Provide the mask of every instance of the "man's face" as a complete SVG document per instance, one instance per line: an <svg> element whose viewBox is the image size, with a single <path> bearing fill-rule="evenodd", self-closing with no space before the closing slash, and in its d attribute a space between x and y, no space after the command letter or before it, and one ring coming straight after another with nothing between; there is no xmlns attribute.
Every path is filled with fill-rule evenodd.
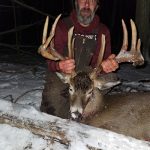
<svg viewBox="0 0 150 150"><path fill-rule="evenodd" d="M83 25L85 25L85 26L90 24L92 21L94 17L95 13L95 10L96 12L98 6L97 4L97 0L76 0L75 2L75 6L76 8L78 21Z"/></svg>

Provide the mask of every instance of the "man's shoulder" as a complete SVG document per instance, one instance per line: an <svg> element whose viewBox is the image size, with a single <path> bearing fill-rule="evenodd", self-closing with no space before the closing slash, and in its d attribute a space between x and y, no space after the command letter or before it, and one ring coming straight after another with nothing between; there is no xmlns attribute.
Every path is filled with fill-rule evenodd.
<svg viewBox="0 0 150 150"><path fill-rule="evenodd" d="M109 29L106 24L105 24L101 22L99 24L99 28L100 30L105 32L109 32Z"/></svg>
<svg viewBox="0 0 150 150"><path fill-rule="evenodd" d="M66 29L69 29L72 25L73 27L73 24L71 20L70 16L67 16L63 17L60 21L60 23L61 25L66 27Z"/></svg>
<svg viewBox="0 0 150 150"><path fill-rule="evenodd" d="M68 30L72 25L72 20L71 22L70 16L67 16L63 17L59 20L58 25L60 28Z"/></svg>

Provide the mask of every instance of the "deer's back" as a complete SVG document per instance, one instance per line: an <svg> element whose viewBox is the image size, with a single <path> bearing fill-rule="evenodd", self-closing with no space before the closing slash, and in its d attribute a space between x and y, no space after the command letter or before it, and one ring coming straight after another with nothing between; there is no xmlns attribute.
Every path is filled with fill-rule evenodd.
<svg viewBox="0 0 150 150"><path fill-rule="evenodd" d="M103 110L102 110L93 117L90 118L92 119L87 119L84 123L97 127L108 129L116 132L135 137L136 138L150 140L150 92L145 92L147 93L136 93L122 94L110 95L106 95L104 98L104 102L105 104Z"/></svg>

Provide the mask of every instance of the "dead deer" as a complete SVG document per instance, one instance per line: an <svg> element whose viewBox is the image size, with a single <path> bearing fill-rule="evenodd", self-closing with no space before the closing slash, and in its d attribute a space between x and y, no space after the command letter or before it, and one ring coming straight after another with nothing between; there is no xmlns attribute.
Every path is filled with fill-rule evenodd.
<svg viewBox="0 0 150 150"><path fill-rule="evenodd" d="M69 84L69 92L70 110L71 118L75 120L80 120L80 118L84 118L82 122L86 124L109 129L114 131L139 138L144 138L148 139L150 136L150 119L149 114L145 114L150 112L150 103L149 101L150 97L150 93L141 93L128 95L124 95L106 96L106 101L100 91L101 90L108 89L120 83L120 81L111 81L101 80L99 77L101 70L101 64L105 47L105 37L106 36L102 35L102 44L98 58L97 63L95 68L90 71L86 72L75 72L75 71L71 74L56 73L61 80L65 83ZM140 48L141 44L140 39L137 40L137 34L136 27L133 21L131 20L132 37L131 50L127 52L128 44L128 33L124 22L122 19L122 25L124 34L122 47L120 52L115 58L118 63L126 62L130 62L134 65L141 65L144 63L144 59L141 53ZM56 19L51 29L50 36L46 39L47 35L48 21L48 16L47 18L44 27L42 44L39 48L38 52L44 57L53 60L64 60L65 58L56 51L53 47L53 40L55 33L55 29L58 21L60 17L60 14ZM73 49L74 45L74 39L72 39L73 31L73 26L68 33L68 57L74 58L74 53ZM89 117L89 113L91 115L90 120Z"/></svg>

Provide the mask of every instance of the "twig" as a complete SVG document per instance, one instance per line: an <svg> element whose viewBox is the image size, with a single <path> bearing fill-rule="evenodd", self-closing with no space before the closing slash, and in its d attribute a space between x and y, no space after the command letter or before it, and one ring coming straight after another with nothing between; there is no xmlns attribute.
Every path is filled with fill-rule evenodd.
<svg viewBox="0 0 150 150"><path fill-rule="evenodd" d="M20 57L21 57L23 56L24 60L28 60L30 58L30 61L32 56L32 62L30 62L30 64L27 63L23 61L23 59L19 60L20 59L17 59L15 61L11 59L8 59L10 60L4 58L3 60L3 56L1 57L0 58L0 63L1 63L7 62L8 64L8 62L17 64L15 63L17 63L25 65L29 65L27 66L32 65L42 65L47 63L45 61L41 56L38 56L38 54L32 52L26 51L22 49L20 49ZM13 46L15 45L4 44L0 43L0 47L1 46L7 47L14 50L18 50ZM12 56L14 58L13 56L15 56L16 59L15 52L14 54L8 56ZM39 59L40 57L41 57L40 62ZM25 55L27 56L25 59ZM29 58L27 58L28 56Z"/></svg>
<svg viewBox="0 0 150 150"><path fill-rule="evenodd" d="M5 99L9 97L11 102L13 102L13 100L14 100L12 95L10 94L4 97L1 98L4 99Z"/></svg>
<svg viewBox="0 0 150 150"><path fill-rule="evenodd" d="M17 28L17 24L16 11L15 4L13 0L11 0L12 2L13 9L14 21L14 25L15 31ZM19 53L19 47L20 43L19 45L18 35L18 31L15 32L15 39L17 51L18 55Z"/></svg>
<svg viewBox="0 0 150 150"><path fill-rule="evenodd" d="M15 47L15 45L6 44L6 43L0 43L0 46L4 46L4 47L10 48L10 49L13 49L13 50L19 50ZM36 54L32 53L32 52L26 51L22 49L21 48L19 49L20 50L20 55L21 53L32 56L31 55L34 56L35 55L36 56ZM25 47L23 45L19 47L24 47L24 48L27 48L28 46L25 46ZM33 46L34 47L34 49L37 49L37 46ZM32 57L32 59L35 59L35 57ZM30 48L30 45L29 45ZM32 46L31 46L32 47ZM38 55L38 54L37 55Z"/></svg>
<svg viewBox="0 0 150 150"><path fill-rule="evenodd" d="M12 45L4 43L0 43L0 47L1 46L7 47L11 49L18 50L15 46L16 45ZM33 55L33 53L26 51L22 49L18 49L21 50L19 51L25 54L31 55L32 54ZM19 46L22 47L24 46ZM36 45L35 48L37 47ZM27 47L27 46L26 45L26 47ZM35 57L33 57L33 58L34 58Z"/></svg>
<svg viewBox="0 0 150 150"><path fill-rule="evenodd" d="M36 12L41 14L45 16L49 16L50 18L55 19L55 17L47 13L45 13L35 8L21 2L17 0L13 0L14 2L24 7Z"/></svg>
<svg viewBox="0 0 150 150"><path fill-rule="evenodd" d="M42 22L44 21L42 20L35 22L31 24L26 25L22 25L12 29L1 32L0 31L0 35L2 35L10 33L19 31L24 30L31 27L41 23Z"/></svg>
<svg viewBox="0 0 150 150"><path fill-rule="evenodd" d="M20 47L27 48L37 48L39 46L35 45L21 45L20 43ZM3 43L0 43L0 46L3 46L15 48L16 45ZM30 52L30 54L31 54L31 53Z"/></svg>
<svg viewBox="0 0 150 150"><path fill-rule="evenodd" d="M0 69L0 72L9 73L13 74L20 73L20 74L27 73L27 72L35 70L35 68L34 70L35 66L30 67L28 70L20 71L21 70L15 71L16 70L7 71L3 69Z"/></svg>
<svg viewBox="0 0 150 150"><path fill-rule="evenodd" d="M1 8L12 8L14 6L4 5L0 5Z"/></svg>

